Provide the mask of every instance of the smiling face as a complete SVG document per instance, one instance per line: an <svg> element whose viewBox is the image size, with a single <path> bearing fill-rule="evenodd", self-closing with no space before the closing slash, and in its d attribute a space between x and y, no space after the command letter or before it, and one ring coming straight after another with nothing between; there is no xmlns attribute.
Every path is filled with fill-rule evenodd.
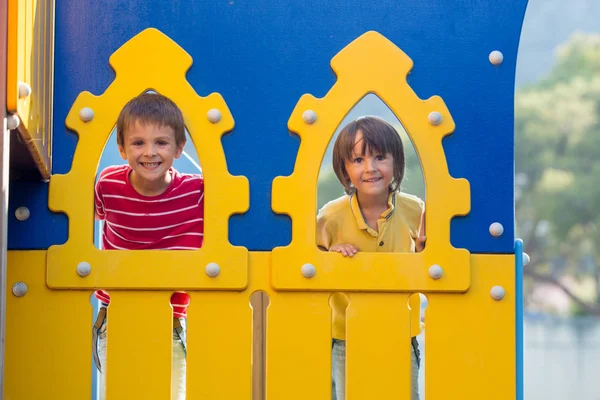
<svg viewBox="0 0 600 400"><path fill-rule="evenodd" d="M363 146L363 133L359 130L356 134L353 150L350 158L343 161L347 177L352 185L362 198L382 199L386 202L390 190L390 186L394 178L394 160L391 153L384 153L373 151L367 146Z"/></svg>
<svg viewBox="0 0 600 400"><path fill-rule="evenodd" d="M360 197L374 195L386 200L390 192L399 190L404 176L405 162L403 145L399 135L395 128L385 120L374 116L364 116L348 123L340 132L334 145L332 162L334 171L338 179L343 186L347 194L357 191Z"/></svg>
<svg viewBox="0 0 600 400"><path fill-rule="evenodd" d="M158 195L166 190L171 180L169 171L175 159L181 156L184 143L177 143L174 131L171 127L148 123L144 124L136 121L124 131L123 144L118 146L122 158L127 161L132 169L130 181L134 187L140 194L151 195Z"/></svg>

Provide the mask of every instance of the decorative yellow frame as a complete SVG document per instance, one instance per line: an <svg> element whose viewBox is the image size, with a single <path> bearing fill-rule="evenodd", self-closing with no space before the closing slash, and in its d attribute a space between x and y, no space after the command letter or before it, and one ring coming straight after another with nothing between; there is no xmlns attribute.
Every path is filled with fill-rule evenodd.
<svg viewBox="0 0 600 400"><path fill-rule="evenodd" d="M192 62L192 57L165 35L155 29L146 29L127 42L110 57L110 63L116 72L116 78L101 96L94 96L88 92L80 93L66 119L67 125L79 134L79 140L74 156L71 171L65 175L53 175L50 182L49 205L52 210L65 212L69 217L69 235L66 244L49 247L47 255L47 283L50 288L161 289L173 288L188 289L227 289L238 290L246 287L248 279L248 250L243 247L232 246L228 240L228 219L232 214L246 212L249 206L249 187L247 177L231 176L228 172L224 152L220 141L223 134L233 129L234 120L223 98L215 93L200 98L184 77ZM160 92L175 101L183 112L186 125L202 164L207 190L205 196L205 240L202 249L191 251L105 251L97 249L93 243L94 215L94 184L99 160L122 107L133 97L150 89ZM75 270L82 261L91 265L91 273L83 278ZM204 269L210 263L217 263L221 274L209 278ZM86 107L93 109L93 119L85 123L80 117L80 111ZM208 111L218 109L222 116L219 121L211 123L207 117Z"/></svg>
<svg viewBox="0 0 600 400"><path fill-rule="evenodd" d="M426 100L420 100L405 80L413 65L412 60L391 42L377 32L367 32L351 43L332 59L331 65L337 76L337 81L324 98L318 99L308 94L301 97L289 120L289 129L300 136L301 142L293 175L274 178L272 207L275 212L289 215L292 219L292 241L289 246L276 248L272 251L272 285L277 290L410 291L467 291L470 284L470 253L465 249L455 249L450 242L450 221L454 216L467 214L470 209L470 188L467 179L453 179L449 174L441 139L454 131L455 126L449 111L440 97L436 96ZM323 157L334 132L349 110L369 92L378 95L390 108L405 127L417 150L422 164L427 190L427 247L420 253L359 253L350 259L339 254L320 251L316 246L316 200L316 189L320 165L314 160ZM444 271L440 279L432 279L428 272L431 265L440 265ZM313 264L317 273L309 279L302 275L301 269L304 264ZM316 113L316 120L310 123L311 110Z"/></svg>

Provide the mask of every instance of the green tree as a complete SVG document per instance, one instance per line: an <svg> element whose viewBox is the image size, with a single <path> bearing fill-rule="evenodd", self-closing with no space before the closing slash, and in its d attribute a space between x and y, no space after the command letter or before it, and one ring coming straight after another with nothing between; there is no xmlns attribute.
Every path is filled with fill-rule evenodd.
<svg viewBox="0 0 600 400"><path fill-rule="evenodd" d="M600 67L600 35L588 35L576 34L564 45L558 49L556 64L546 78L517 92L515 102L516 211L518 235L524 239L525 250L531 257L531 263L523 269L530 282L538 281L551 282L567 293L582 312L600 314L600 251L600 214L597 209L600 204ZM561 277L569 275L581 281L592 279L597 283L595 293L576 293L561 282Z"/></svg>

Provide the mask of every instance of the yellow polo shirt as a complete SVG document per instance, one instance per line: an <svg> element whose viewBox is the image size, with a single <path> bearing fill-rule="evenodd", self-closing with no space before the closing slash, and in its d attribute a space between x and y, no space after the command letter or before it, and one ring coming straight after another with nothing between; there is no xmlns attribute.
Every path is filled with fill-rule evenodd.
<svg viewBox="0 0 600 400"><path fill-rule="evenodd" d="M390 194L388 201L389 208L383 213L377 222L378 232L368 226L363 217L356 196L343 196L324 205L317 217L317 245L327 249L334 245L345 243L354 245L362 252L415 252L415 239L418 238L421 227L421 218L424 211L424 202L417 197L404 193L396 192ZM342 293L334 293L332 297L333 320L332 325L332 337L338 339L345 339L345 311L348 305L348 297ZM418 296L412 296L410 302L411 310L420 313L420 300ZM415 337L420 331L420 326L414 326L412 333Z"/></svg>

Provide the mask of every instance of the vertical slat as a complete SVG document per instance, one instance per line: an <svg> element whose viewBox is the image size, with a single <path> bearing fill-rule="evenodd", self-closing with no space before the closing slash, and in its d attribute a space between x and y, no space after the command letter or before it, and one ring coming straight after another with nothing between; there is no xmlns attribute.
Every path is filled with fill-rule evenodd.
<svg viewBox="0 0 600 400"><path fill-rule="evenodd" d="M270 295L270 304L267 310L267 380L266 385L267 399L306 400L331 400L331 309L328 302L329 293L287 293L275 292Z"/></svg>
<svg viewBox="0 0 600 400"><path fill-rule="evenodd" d="M251 301L253 313L252 372L252 400L265 400L265 365L266 349L265 345L266 337L266 307L268 303L268 295L264 292L260 291L255 293L251 297Z"/></svg>
<svg viewBox="0 0 600 400"><path fill-rule="evenodd" d="M410 399L410 314L407 303L409 297L405 294L383 294L351 293L346 318L346 345L347 349L346 358L346 400L399 399Z"/></svg>
<svg viewBox="0 0 600 400"><path fill-rule="evenodd" d="M8 251L8 274L7 278L9 290L15 282L24 282L29 290L23 297L16 297L9 292L7 299L4 395L4 399L43 399L48 400L89 399L91 395L92 310L89 291L58 291L49 289L46 285L45 277L46 251Z"/></svg>
<svg viewBox="0 0 600 400"><path fill-rule="evenodd" d="M107 400L153 399L169 399L171 392L172 322L172 310L169 303L171 292L130 292L110 290L111 302L108 311L106 383Z"/></svg>
<svg viewBox="0 0 600 400"><path fill-rule="evenodd" d="M471 287L466 294L429 294L426 323L427 328L426 343L426 391L428 400L442 400L450 398L474 399L479 398L503 400L514 399L516 390L515 361L515 324L514 317L515 301L514 278L514 255L471 255L472 275ZM490 295L491 287L501 285L506 291L506 297L500 301L493 300Z"/></svg>
<svg viewBox="0 0 600 400"><path fill-rule="evenodd" d="M252 391L251 364L252 356L252 313L248 292L191 292L191 305L188 312L187 399L215 400L222 399L251 400Z"/></svg>

